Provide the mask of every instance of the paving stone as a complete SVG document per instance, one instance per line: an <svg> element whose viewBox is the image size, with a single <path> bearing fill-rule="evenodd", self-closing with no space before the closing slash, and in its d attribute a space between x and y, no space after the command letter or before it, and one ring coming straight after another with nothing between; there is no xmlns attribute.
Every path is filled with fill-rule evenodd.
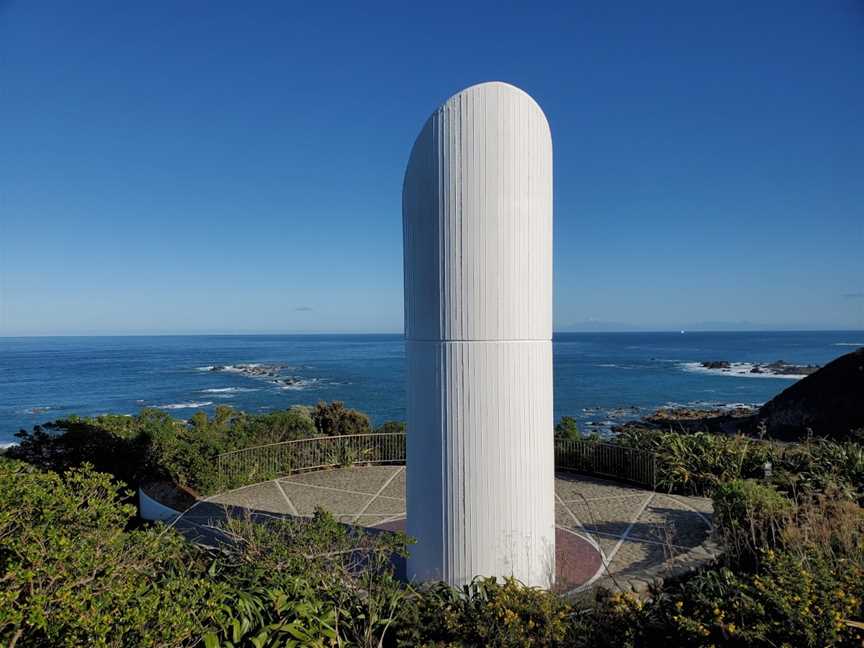
<svg viewBox="0 0 864 648"><path fill-rule="evenodd" d="M634 486L559 471L556 475L556 491L560 497L566 501L573 499L591 499L624 496L634 496L645 492L644 489Z"/></svg>
<svg viewBox="0 0 864 648"><path fill-rule="evenodd" d="M623 534L637 515L647 496L643 494L634 497L618 498L606 500L598 500L586 503L570 502L566 504L589 531L621 536Z"/></svg>
<svg viewBox="0 0 864 648"><path fill-rule="evenodd" d="M560 532L592 552L594 542L607 557L613 555L608 571L616 577L603 576L594 584L642 590L655 578L689 570L713 558L718 550L710 536L711 504L710 499L654 494L636 487L561 472L556 479L556 492L565 502L556 499L556 522ZM301 515L309 515L319 506L335 515L340 522L378 528L404 527L406 470L398 466L365 466L320 471L290 476L278 481ZM241 516L253 513L253 519L287 515L291 509L275 483L271 481L228 492L196 505L177 522L178 528L204 542L215 541L218 532L208 526L225 520L225 514ZM561 564L587 565L577 552L571 560L563 554ZM640 509L649 495L653 499L640 515ZM395 517L403 518L397 522L387 522ZM570 510L576 516L583 527L574 520Z"/></svg>
<svg viewBox="0 0 864 648"><path fill-rule="evenodd" d="M710 528L702 518L676 498L657 494L641 516L629 534L633 537L647 539L680 546L691 547L699 545L706 540L710 532Z"/></svg>
<svg viewBox="0 0 864 648"><path fill-rule="evenodd" d="M665 561L664 548L659 545L629 540L625 540L612 560L609 568L611 573L616 576L627 577L631 576L636 577L646 569Z"/></svg>
<svg viewBox="0 0 864 648"><path fill-rule="evenodd" d="M291 483L281 482L282 487L295 506L300 515L311 515L317 506L335 514L357 514L364 508L371 498L370 495L357 494L340 491L317 488Z"/></svg>
<svg viewBox="0 0 864 648"><path fill-rule="evenodd" d="M211 526L220 525L232 512L232 507L225 504L208 501L200 501L188 510L179 519L177 525L180 526L187 522L192 525L200 525Z"/></svg>
<svg viewBox="0 0 864 648"><path fill-rule="evenodd" d="M380 494L385 496L406 499L406 470L401 470L396 476Z"/></svg>
<svg viewBox="0 0 864 648"><path fill-rule="evenodd" d="M368 514L380 514L389 517L397 515L405 515L406 505L404 501L400 499L378 496L369 506L364 512Z"/></svg>
<svg viewBox="0 0 864 648"><path fill-rule="evenodd" d="M342 515L336 517L337 521L347 524L353 524L369 528L376 526L388 519L388 516L374 515L362 515L358 517L354 515Z"/></svg>
<svg viewBox="0 0 864 648"><path fill-rule="evenodd" d="M344 468L303 473L283 478L279 481L312 485L342 490L348 490L361 493L376 494L393 474L402 469L398 466L357 466Z"/></svg>
<svg viewBox="0 0 864 648"><path fill-rule="evenodd" d="M607 537L596 535L592 535L593 540L599 545L603 552L604 556L608 557L620 540L618 537Z"/></svg>
<svg viewBox="0 0 864 648"><path fill-rule="evenodd" d="M224 504L259 511L290 514L291 510L284 497L275 483L271 481L239 489L215 496L208 500L213 504Z"/></svg>
<svg viewBox="0 0 864 648"><path fill-rule="evenodd" d="M567 507L560 502L556 502L555 511L556 521L556 525L571 529L579 530L581 527L574 519Z"/></svg>

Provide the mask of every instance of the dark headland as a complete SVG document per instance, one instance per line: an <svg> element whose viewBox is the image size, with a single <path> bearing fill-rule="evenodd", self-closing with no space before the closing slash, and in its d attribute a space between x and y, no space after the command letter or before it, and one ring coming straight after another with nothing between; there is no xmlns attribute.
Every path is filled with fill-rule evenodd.
<svg viewBox="0 0 864 648"><path fill-rule="evenodd" d="M740 433L786 441L793 441L815 436L841 441L857 436L864 431L864 347L837 358L821 368L789 365L781 362L764 365L779 373L796 373L806 376L754 411L745 407L729 409L662 408L638 421L627 423L615 429L670 429L692 432L701 431L728 434ZM729 364L722 361L701 362L705 368L720 369Z"/></svg>

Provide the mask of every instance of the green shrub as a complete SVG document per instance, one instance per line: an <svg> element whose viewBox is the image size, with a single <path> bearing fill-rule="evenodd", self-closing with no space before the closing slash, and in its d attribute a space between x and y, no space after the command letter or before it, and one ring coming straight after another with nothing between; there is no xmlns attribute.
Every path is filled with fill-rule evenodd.
<svg viewBox="0 0 864 648"><path fill-rule="evenodd" d="M319 402L312 412L312 418L315 426L319 433L325 436L336 436L362 434L367 434L371 432L371 424L368 416L356 410L347 408L340 401L334 401L330 403Z"/></svg>
<svg viewBox="0 0 864 648"><path fill-rule="evenodd" d="M627 428L615 437L615 443L654 453L657 461L657 488L664 491L712 497L719 484L738 479L764 479L764 465L770 462L772 469L771 482L781 490L792 496L816 492L837 491L849 499L864 502L864 447L853 442L838 443L821 439L802 444L781 444L757 440L739 435L729 436L701 432L687 433L650 429Z"/></svg>
<svg viewBox="0 0 864 648"><path fill-rule="evenodd" d="M386 421L375 429L375 433L382 434L404 434L406 430L406 424L402 421Z"/></svg>
<svg viewBox="0 0 864 648"><path fill-rule="evenodd" d="M765 461L771 461L776 455L774 446L740 436L730 437L701 432L693 433L681 433L670 431L629 429L616 437L616 442L626 446L649 451L657 456L657 488L666 491L709 496L713 493L718 484L735 479L759 477L762 473L762 467Z"/></svg>
<svg viewBox="0 0 864 648"><path fill-rule="evenodd" d="M335 638L350 645L375 646L386 641L406 589L394 576L392 555L405 556L409 539L402 534L368 534L337 523L331 515L319 510L311 520L285 519L263 524L246 519L228 519L225 530L234 541L232 550L215 563L213 574L221 581L230 583L235 593L218 622L219 629L211 631L212 641L233 641L240 629L242 638L260 637L273 642L292 634L303 645L328 645Z"/></svg>
<svg viewBox="0 0 864 648"><path fill-rule="evenodd" d="M781 530L787 522L792 511L792 502L771 487L752 480L735 480L718 485L713 500L715 528L720 536L728 558L736 564L751 564L757 563L761 552L778 547Z"/></svg>
<svg viewBox="0 0 864 648"><path fill-rule="evenodd" d="M822 439L784 446L774 470L773 481L791 495L796 496L803 494L831 492L840 493L848 499L864 503L864 446L854 442L839 443Z"/></svg>
<svg viewBox="0 0 864 648"><path fill-rule="evenodd" d="M851 559L835 562L819 554L803 558L787 552L768 550L757 573L737 573L726 567L716 567L702 570L679 584L665 587L646 600L629 593L616 593L601 599L591 614L574 617L570 631L571 645L579 648L706 647L764 647L813 648L827 646L860 646L863 632L847 621L863 619L864 575L860 561Z"/></svg>
<svg viewBox="0 0 864 648"><path fill-rule="evenodd" d="M860 632L844 622L849 619L861 619L862 611L861 601L864 596L864 573L859 562L838 565L818 555L803 559L789 553L767 550L760 571L754 575L736 575L727 569L706 572L688 581L674 597L665 602L671 633L676 636L678 645L790 646L799 647L845 645L860 645Z"/></svg>
<svg viewBox="0 0 864 648"><path fill-rule="evenodd" d="M575 418L568 416L564 416L555 424L554 433L556 439L581 440L582 436L577 422Z"/></svg>
<svg viewBox="0 0 864 648"><path fill-rule="evenodd" d="M237 646L253 646L257 648L284 646L323 646L338 645L339 634L336 613L333 607L320 599L308 581L299 576L277 587L248 590L232 590L223 598L215 619L215 626L202 635L204 648L233 648Z"/></svg>
<svg viewBox="0 0 864 648"><path fill-rule="evenodd" d="M321 511L312 519L273 520L268 524L230 517L223 529L230 542L211 553L184 541L176 532L160 527L131 531L125 529L134 516L134 508L119 501L119 485L87 466L62 476L4 459L0 461L0 645L193 646L203 641L205 646L356 645L373 646L390 642L389 632L406 589L393 575L392 555L405 555L407 539L403 534L369 535L352 530Z"/></svg>
<svg viewBox="0 0 864 648"><path fill-rule="evenodd" d="M503 646L548 646L565 645L573 608L564 598L544 590L527 587L512 579L501 583L492 578L479 578L459 590L440 583L422 589L402 603L396 635L400 645L410 646L429 645Z"/></svg>
<svg viewBox="0 0 864 648"><path fill-rule="evenodd" d="M118 416L110 415L88 418L72 417L34 428L32 432L19 431L20 445L10 449L9 455L48 470L63 471L87 462L100 471L108 472L123 482L136 486L147 481L165 479L207 495L235 484L224 482L224 476L218 472L217 456L222 453L247 447L300 439L318 435L309 408L297 406L284 411L251 415L221 405L210 417L204 412L197 412L188 422L179 420L158 409L145 409L135 416ZM346 420L354 420L354 415L349 413Z"/></svg>
<svg viewBox="0 0 864 648"><path fill-rule="evenodd" d="M201 633L200 616L206 616L220 593L219 587L195 573L199 565L198 552L174 532L153 530L125 531L136 510L119 502L119 487L106 476L86 467L62 476L6 460L0 463L0 645L177 645Z"/></svg>
<svg viewBox="0 0 864 648"><path fill-rule="evenodd" d="M740 479L716 488L716 521L727 544L743 535L742 546L760 558L745 570L730 560L665 586L646 600L623 592L601 597L593 611L578 610L565 598L509 580L479 579L459 590L439 583L412 589L395 579L391 555L405 556L409 540L402 534L366 534L336 522L331 515L319 511L312 519L273 519L265 523L231 517L223 524L228 543L212 553L184 542L176 533L160 527L128 531L134 509L121 503L118 485L87 467L59 475L0 458L0 645L101 645L226 646L329 645L391 646L402 645L633 647L654 646L860 646L860 631L846 621L864 619L864 511L840 491L811 494L795 502L768 485Z"/></svg>
<svg viewBox="0 0 864 648"><path fill-rule="evenodd" d="M810 495L795 505L790 516L780 532L780 546L787 552L804 559L813 556L821 556L838 564L844 564L850 560L864 562L864 510L854 502L848 500L840 493L830 493Z"/></svg>

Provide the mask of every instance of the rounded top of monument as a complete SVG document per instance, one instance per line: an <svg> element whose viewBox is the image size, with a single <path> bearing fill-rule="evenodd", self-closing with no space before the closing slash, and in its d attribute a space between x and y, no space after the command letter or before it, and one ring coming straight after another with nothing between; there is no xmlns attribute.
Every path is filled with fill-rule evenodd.
<svg viewBox="0 0 864 648"><path fill-rule="evenodd" d="M531 100L542 111L542 109L536 99L519 87L505 81L484 81L463 88L458 92L453 93L442 105L442 106L462 95L486 92L507 92L524 96Z"/></svg>
<svg viewBox="0 0 864 648"><path fill-rule="evenodd" d="M430 121L438 111L446 109L456 104L462 99L471 96L483 95L488 96L496 95L499 97L502 95L508 95L522 99L527 99L536 109L542 116L548 130L549 126L548 121L544 112L536 99L527 92L519 87L509 83L501 81L485 81L467 87L453 94L436 109L430 117Z"/></svg>
<svg viewBox="0 0 864 648"><path fill-rule="evenodd" d="M518 87L502 82L487 82L465 88L448 99L432 113L414 143L403 181L403 220L406 338L417 341L550 340L552 327L552 142L548 121L536 101Z"/></svg>

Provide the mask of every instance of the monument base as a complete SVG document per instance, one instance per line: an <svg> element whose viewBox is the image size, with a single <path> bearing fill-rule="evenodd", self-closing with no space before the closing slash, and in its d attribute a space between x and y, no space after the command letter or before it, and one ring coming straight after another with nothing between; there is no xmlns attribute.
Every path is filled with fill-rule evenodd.
<svg viewBox="0 0 864 648"><path fill-rule="evenodd" d="M470 581L476 576L514 577L530 586L551 587L555 572L554 444L553 434L551 341L453 341L435 342L407 341L409 376L407 450L408 475L407 486L407 533L417 539L408 562L408 577L420 580L443 580L456 586Z"/></svg>

